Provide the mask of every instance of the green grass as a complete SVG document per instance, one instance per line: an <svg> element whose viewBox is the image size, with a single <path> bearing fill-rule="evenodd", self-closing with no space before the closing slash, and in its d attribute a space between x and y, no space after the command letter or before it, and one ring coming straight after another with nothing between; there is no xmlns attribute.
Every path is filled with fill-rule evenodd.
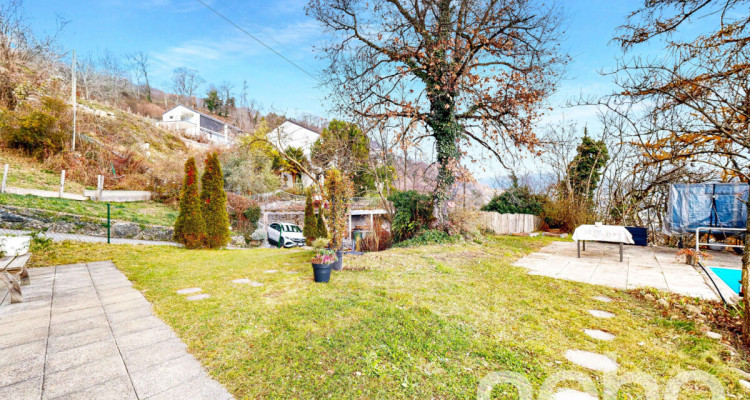
<svg viewBox="0 0 750 400"><path fill-rule="evenodd" d="M107 208L106 203L87 201L79 201L56 198L46 198L29 195L24 196L11 194L0 194L0 204L20 207L41 209L56 212L62 212L84 216L102 218L107 218ZM157 202L129 202L125 203L111 203L110 207L111 219L129 221L144 224L172 226L179 212L174 208Z"/></svg>
<svg viewBox="0 0 750 400"><path fill-rule="evenodd" d="M690 323L681 322L622 291L531 275L510 264L521 256L551 242L551 238L490 238L486 242L396 249L345 260L346 270L334 273L329 284L312 283L309 251L265 249L245 250L185 250L180 248L61 243L35 250L31 263L38 266L111 259L153 304L155 312L173 328L212 375L238 398L476 398L477 382L489 372L511 370L526 375L537 389L549 375L567 369L582 372L600 384L603 376L566 362L564 352L572 348L616 356L621 372L640 371L650 374L662 385L681 370L703 370L717 376L737 399L744 395L730 366L748 366L718 343L706 338ZM178 289L198 286L212 297L194 303L175 293ZM586 337L583 329L601 328L617 335L613 342L602 342ZM586 312L593 307L617 314L613 319L596 319ZM264 283L258 288L230 284L231 279L248 278ZM682 398L708 398L706 391L685 391ZM629 386L619 399L636 398L639 391ZM605 304L592 299L596 295L610 296L616 301ZM278 269L280 273L266 274L268 269Z"/></svg>

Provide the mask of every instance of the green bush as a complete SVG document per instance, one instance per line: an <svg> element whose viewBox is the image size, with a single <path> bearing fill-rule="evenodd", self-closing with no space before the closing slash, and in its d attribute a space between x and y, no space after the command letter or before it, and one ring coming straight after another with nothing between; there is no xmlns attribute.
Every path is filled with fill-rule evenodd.
<svg viewBox="0 0 750 400"><path fill-rule="evenodd" d="M29 111L22 114L20 110L15 112L5 111L0 116L0 130L3 134L3 139L8 147L19 149L30 155L40 158L61 152L69 139L68 119L66 111L67 105L60 100L46 97L42 99L42 109Z"/></svg>
<svg viewBox="0 0 750 400"><path fill-rule="evenodd" d="M317 232L316 236L319 238L328 238L329 235L324 221L322 215L322 209L317 215Z"/></svg>
<svg viewBox="0 0 750 400"><path fill-rule="evenodd" d="M261 210L260 206L256 203L257 204L253 204L243 211L243 216L249 221L252 226L253 231L257 228L257 224L260 218L261 214Z"/></svg>
<svg viewBox="0 0 750 400"><path fill-rule="evenodd" d="M433 202L430 196L421 194L415 191L411 190L395 193L388 197L393 204L396 211L391 226L391 232L394 242L400 242L412 238L428 227L433 220Z"/></svg>
<svg viewBox="0 0 750 400"><path fill-rule="evenodd" d="M462 237L456 235L452 236L443 231L437 230L427 230L412 238L398 243L393 247L409 247L434 244L448 244L462 241Z"/></svg>
<svg viewBox="0 0 750 400"><path fill-rule="evenodd" d="M223 177L219 160L217 153L212 153L206 157L204 171L201 181L201 193L200 197L202 214L206 225L206 243L209 248L220 248L224 246L228 243L230 238L229 221L226 205L227 197L223 187Z"/></svg>
<svg viewBox="0 0 750 400"><path fill-rule="evenodd" d="M317 235L318 231L317 222L314 212L312 198L312 193L308 191L306 199L305 213L303 229L303 234L306 239L308 246L318 237Z"/></svg>
<svg viewBox="0 0 750 400"><path fill-rule="evenodd" d="M197 171L195 159L191 156L185 164L185 174L180 197L179 212L174 228L174 240L185 245L185 247L190 249L203 247L205 245L206 233L206 225L201 211L198 194Z"/></svg>
<svg viewBox="0 0 750 400"><path fill-rule="evenodd" d="M519 186L517 181L514 180L513 186L499 195L494 197L488 204L482 207L482 211L492 211L500 213L523 214L542 215L545 202L545 196L533 194L527 186Z"/></svg>
<svg viewBox="0 0 750 400"><path fill-rule="evenodd" d="M312 241L312 247L316 250L320 250L326 248L329 244L330 240L328 238L324 237L320 237Z"/></svg>

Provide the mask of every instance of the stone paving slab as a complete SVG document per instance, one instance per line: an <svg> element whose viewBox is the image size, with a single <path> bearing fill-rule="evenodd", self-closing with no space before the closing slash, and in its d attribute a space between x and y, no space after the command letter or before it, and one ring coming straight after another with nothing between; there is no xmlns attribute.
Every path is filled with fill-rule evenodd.
<svg viewBox="0 0 750 400"><path fill-rule="evenodd" d="M232 399L231 395L207 374L198 361L187 352L187 347L166 324L154 315L150 304L111 262L94 263L31 269L31 284L24 289L25 302L10 305L7 293L0 292L0 369L0 399L148 399Z"/></svg>
<svg viewBox="0 0 750 400"><path fill-rule="evenodd" d="M657 247L625 246L623 262L619 262L619 249L613 244L590 242L586 244L586 251L581 251L581 258L577 257L576 242L555 242L520 259L514 264L528 269L530 274L605 286L620 289L629 289L649 287L689 296L712 300L719 300L718 295L708 282L702 271L682 262L675 257L676 249ZM717 253L708 264L740 267L740 258L727 253Z"/></svg>

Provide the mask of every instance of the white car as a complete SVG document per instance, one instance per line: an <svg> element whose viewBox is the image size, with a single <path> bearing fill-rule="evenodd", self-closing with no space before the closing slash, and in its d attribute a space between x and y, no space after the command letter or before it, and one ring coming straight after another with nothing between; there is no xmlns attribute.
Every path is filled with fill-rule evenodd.
<svg viewBox="0 0 750 400"><path fill-rule="evenodd" d="M271 223L267 230L268 243L282 247L292 247L305 245L305 238L301 228L295 224L285 223Z"/></svg>

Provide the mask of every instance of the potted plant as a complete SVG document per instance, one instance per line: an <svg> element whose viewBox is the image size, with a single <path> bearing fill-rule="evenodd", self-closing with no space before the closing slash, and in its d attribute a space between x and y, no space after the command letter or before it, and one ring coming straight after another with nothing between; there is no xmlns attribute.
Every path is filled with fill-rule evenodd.
<svg viewBox="0 0 750 400"><path fill-rule="evenodd" d="M348 227L347 219L350 209L350 204L353 193L353 186L351 180L335 168L326 172L325 191L327 197L328 205L327 213L329 221L331 237L329 247L336 251L336 262L333 269L338 271L342 269L343 248L343 240L346 235Z"/></svg>
<svg viewBox="0 0 750 400"><path fill-rule="evenodd" d="M325 249L322 249L317 252L316 256L312 258L312 264L314 275L314 281L320 283L325 283L329 282L332 265L335 261L335 257L333 251Z"/></svg>
<svg viewBox="0 0 750 400"><path fill-rule="evenodd" d="M687 265L693 265L702 258L704 259L708 259L712 258L712 255L708 253L700 251L696 252L696 250L689 248L683 248L676 253L676 257L683 255L685 256L685 261Z"/></svg>
<svg viewBox="0 0 750 400"><path fill-rule="evenodd" d="M341 250L336 250L335 252L335 256L336 258L332 265L332 270L338 271L342 270L343 266L342 260L343 258L343 251Z"/></svg>

